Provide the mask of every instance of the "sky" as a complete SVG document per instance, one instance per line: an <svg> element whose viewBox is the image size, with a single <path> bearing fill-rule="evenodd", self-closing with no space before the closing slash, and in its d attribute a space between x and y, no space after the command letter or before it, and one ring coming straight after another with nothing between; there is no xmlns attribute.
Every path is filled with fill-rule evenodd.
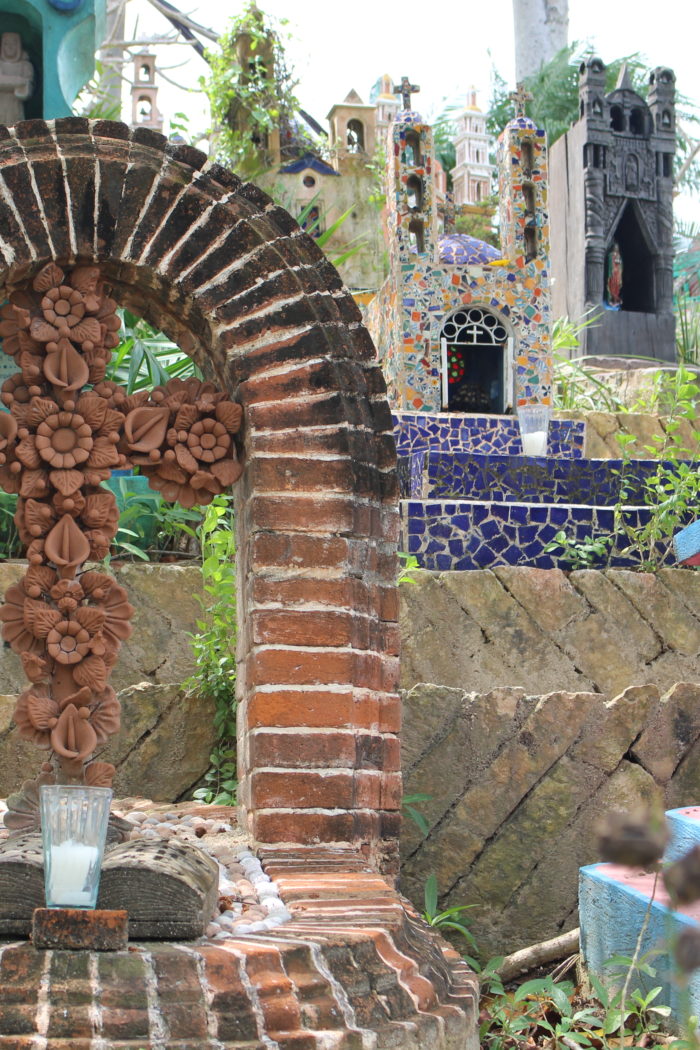
<svg viewBox="0 0 700 1050"><path fill-rule="evenodd" d="M405 74L421 87L414 104L428 120L439 112L444 101L459 102L473 85L477 89L479 105L487 109L494 66L509 84L515 82L512 0L405 0L355 0L343 5L325 0L258 0L260 7L271 17L288 19L287 56L298 78L297 95L303 107L325 126L326 113L353 88L367 101L371 85L385 72L399 80ZM700 64L697 57L700 34L700 4L694 0L569 0L569 41L588 42L605 62L637 52L650 69L658 65L671 66L677 75L677 88L700 109ZM159 64L166 75L191 90L177 90L161 79L160 107L166 116L179 111L188 115L192 132L205 131L208 124L206 100L198 90L198 78L206 73L206 65L187 47L168 46L159 51ZM239 0L172 0L176 6L199 23L219 33L240 8ZM128 0L129 31L145 35L167 33L169 23L144 0ZM682 218L700 223L700 197L681 202Z"/></svg>

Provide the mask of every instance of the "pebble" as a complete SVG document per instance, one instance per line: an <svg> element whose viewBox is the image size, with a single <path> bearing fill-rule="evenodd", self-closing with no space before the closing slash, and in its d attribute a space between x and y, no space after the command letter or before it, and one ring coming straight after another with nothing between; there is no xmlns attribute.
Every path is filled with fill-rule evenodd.
<svg viewBox="0 0 700 1050"><path fill-rule="evenodd" d="M205 841L209 836L224 834L233 830L231 824L223 820L193 815L180 815L173 810L157 816L136 810L128 812L125 816L134 826L129 838L153 841L171 837L196 844L210 854L219 864L218 896L229 898L230 907L215 916L206 928L205 937L214 941L223 941L234 935L241 935L270 930L290 920L292 916L280 900L278 887L264 872L258 858L248 849L235 848L225 842Z"/></svg>

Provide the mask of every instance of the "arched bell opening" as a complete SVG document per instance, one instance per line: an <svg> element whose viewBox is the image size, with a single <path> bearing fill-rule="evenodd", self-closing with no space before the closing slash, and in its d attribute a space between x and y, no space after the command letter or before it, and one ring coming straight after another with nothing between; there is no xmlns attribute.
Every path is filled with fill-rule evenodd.
<svg viewBox="0 0 700 1050"><path fill-rule="evenodd" d="M508 359L509 337L505 324L496 314L482 307L471 307L452 314L444 323L441 332L441 344L443 364L443 408L453 412L503 414L510 405L509 380L510 371Z"/></svg>

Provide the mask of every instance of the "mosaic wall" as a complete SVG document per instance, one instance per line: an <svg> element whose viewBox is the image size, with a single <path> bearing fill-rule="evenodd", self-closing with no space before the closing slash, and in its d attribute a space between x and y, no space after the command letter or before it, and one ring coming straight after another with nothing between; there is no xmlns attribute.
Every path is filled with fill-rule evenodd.
<svg viewBox="0 0 700 1050"><path fill-rule="evenodd" d="M394 434L398 451L401 455L427 448L444 452L476 452L480 454L517 455L522 451L519 426L516 418L511 416L484 416L443 413L431 414L407 412L395 412L394 417ZM585 422L579 421L552 419L549 426L548 457L581 459L583 453L585 434Z"/></svg>
<svg viewBox="0 0 700 1050"><path fill-rule="evenodd" d="M421 568L440 571L484 569L507 565L524 565L540 568L571 568L571 564L559 552L545 553L544 548L561 529L571 538L578 541L612 533L614 510L600 507L563 505L532 505L513 503L482 503L436 500L425 501L401 500L401 549L417 557ZM649 511L643 508L630 508L625 513L626 520L635 527L648 519ZM631 567L638 563L634 557L623 556L616 550L610 562L611 567ZM606 561L602 559L591 567L606 568ZM669 552L666 563L675 564L673 553Z"/></svg>
<svg viewBox="0 0 700 1050"><path fill-rule="evenodd" d="M463 307L482 307L496 315L512 338L512 350L494 351L513 354L505 375L508 386L506 405L512 400L520 404L551 403L551 377L549 289L546 141L543 133L525 118L515 118L504 131L499 144L503 245L503 258L492 258L493 251L464 241L458 254L454 249L455 236L449 233L442 260L453 258L460 262L440 261L441 246L437 237L437 214L427 158L432 147L430 131L414 113L399 113L390 131L387 197L390 276L364 313L386 374L390 400L397 409L437 412L442 408L440 336L445 320ZM408 163L414 154L406 149L407 138L418 135L425 144L426 167L422 170ZM419 177L424 190L418 207L414 196L409 200L409 183ZM423 247L416 241L415 229L423 226ZM526 257L533 243L537 256L526 262Z"/></svg>
<svg viewBox="0 0 700 1050"><path fill-rule="evenodd" d="M592 506L612 506L617 502L623 475L623 461L604 461L522 457L517 455L491 456L464 452L460 453L422 452L409 458L423 461L411 468L411 495L419 496L425 483L426 498L458 497L469 500L490 500L498 502L524 502L586 504ZM625 503L631 506L643 503L643 482L658 469L658 461L636 461L624 469ZM416 475L420 469L421 475L416 486Z"/></svg>

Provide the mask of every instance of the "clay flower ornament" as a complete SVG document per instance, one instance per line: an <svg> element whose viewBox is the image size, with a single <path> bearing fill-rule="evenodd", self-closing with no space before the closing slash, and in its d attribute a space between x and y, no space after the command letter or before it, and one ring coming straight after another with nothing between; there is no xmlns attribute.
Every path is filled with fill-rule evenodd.
<svg viewBox="0 0 700 1050"><path fill-rule="evenodd" d="M211 384L192 378L185 381L175 378L152 392L150 401L132 409L126 415L122 447L131 462L139 465L141 470L149 479L150 487L161 492L165 499L189 508L196 504L205 505L235 482L242 473L242 467L238 461L232 435L240 430L242 419L241 406L229 400Z"/></svg>
<svg viewBox="0 0 700 1050"><path fill-rule="evenodd" d="M108 681L122 643L130 636L133 612L125 591L112 577L84 566L88 559L100 560L108 553L119 525L115 495L101 486L118 466L138 465L153 489L187 507L208 502L231 485L241 473L233 440L242 424L242 409L208 381L172 379L162 386L128 395L121 386L103 378L120 330L115 301L107 296L98 267L82 266L69 271L51 262L23 285L9 290L9 302L0 308L0 339L20 370L1 385L0 398L10 413L0 413L0 486L19 495L15 519L21 540L26 544L29 567L23 579L8 588L0 614L3 638L20 655L29 684L17 701L15 719L20 735L51 753L37 780L24 783L4 821L12 829L38 825L38 784L60 778L108 786L115 767L94 759L95 751L119 728L120 705Z"/></svg>

